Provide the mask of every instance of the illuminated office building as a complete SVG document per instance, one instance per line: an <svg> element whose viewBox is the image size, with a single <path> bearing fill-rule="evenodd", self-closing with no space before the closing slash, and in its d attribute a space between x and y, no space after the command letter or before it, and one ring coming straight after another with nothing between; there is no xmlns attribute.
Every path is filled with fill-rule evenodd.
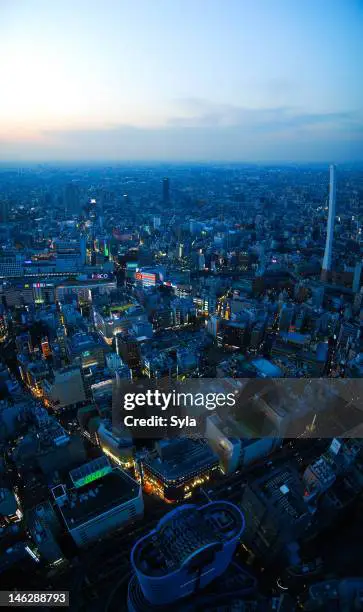
<svg viewBox="0 0 363 612"><path fill-rule="evenodd" d="M84 280L65 280L56 285L56 289L55 292L57 301L63 302L67 296L74 296L78 299L80 298L88 301L92 301L92 296L96 294L108 294L116 289L117 285L112 273L106 272L95 272L90 274L88 279Z"/></svg>
<svg viewBox="0 0 363 612"><path fill-rule="evenodd" d="M169 439L157 442L155 451L147 455L141 462L139 476L146 491L151 492L171 503L179 502L191 497L195 488L199 487L208 482L214 475L215 471L219 469L219 461L217 456L205 442L188 438Z"/></svg>
<svg viewBox="0 0 363 612"><path fill-rule="evenodd" d="M124 468L129 468L133 466L133 452L134 444L133 439L129 431L123 428L113 427L111 422L104 420L99 424L96 434L96 439L103 452L109 457L112 462Z"/></svg>
<svg viewBox="0 0 363 612"><path fill-rule="evenodd" d="M0 487L0 529L4 529L10 525L18 522L22 519L23 515L20 505L18 495L16 494L10 489L4 487Z"/></svg>
<svg viewBox="0 0 363 612"><path fill-rule="evenodd" d="M0 342L4 342L6 340L8 333L8 326L7 319L5 315L6 314L0 314Z"/></svg>
<svg viewBox="0 0 363 612"><path fill-rule="evenodd" d="M46 336L42 338L41 343L41 347L43 355L46 358L50 357L52 353L50 346L49 341L47 336Z"/></svg>

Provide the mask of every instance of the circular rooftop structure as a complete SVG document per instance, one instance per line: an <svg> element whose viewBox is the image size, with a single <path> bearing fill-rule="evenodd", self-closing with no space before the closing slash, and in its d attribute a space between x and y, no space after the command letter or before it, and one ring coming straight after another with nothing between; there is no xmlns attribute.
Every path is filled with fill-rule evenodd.
<svg viewBox="0 0 363 612"><path fill-rule="evenodd" d="M137 542L132 551L131 560L136 572L146 576L161 577L175 572L192 563L198 565L198 558L205 555L207 550L211 551L221 551L227 544L238 541L244 530L245 524L243 515L236 505L223 501L215 501L200 507L193 505L184 505L172 511L160 520L155 530Z"/></svg>
<svg viewBox="0 0 363 612"><path fill-rule="evenodd" d="M143 594L150 603L161 605L169 604L198 591L223 574L230 565L238 541L244 531L245 525L244 517L239 508L228 501L215 501L199 507L195 505L183 505L170 512L160 520L156 528L136 543L131 554L131 561Z"/></svg>

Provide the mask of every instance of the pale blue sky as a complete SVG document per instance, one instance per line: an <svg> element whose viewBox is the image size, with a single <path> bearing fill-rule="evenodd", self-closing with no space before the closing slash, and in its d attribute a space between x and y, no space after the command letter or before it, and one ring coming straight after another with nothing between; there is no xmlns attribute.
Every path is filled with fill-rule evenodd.
<svg viewBox="0 0 363 612"><path fill-rule="evenodd" d="M0 155L2 159L46 160L59 159L254 160L320 160L345 161L363 158L363 0L0 0Z"/></svg>

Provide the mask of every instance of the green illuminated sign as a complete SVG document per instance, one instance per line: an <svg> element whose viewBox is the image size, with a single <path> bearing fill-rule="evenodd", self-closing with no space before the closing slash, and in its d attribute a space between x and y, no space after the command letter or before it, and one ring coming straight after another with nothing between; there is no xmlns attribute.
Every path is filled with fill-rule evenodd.
<svg viewBox="0 0 363 612"><path fill-rule="evenodd" d="M105 467L85 476L74 482L75 486L78 488L90 483L100 478L101 478L111 471L111 467L109 466L105 466Z"/></svg>

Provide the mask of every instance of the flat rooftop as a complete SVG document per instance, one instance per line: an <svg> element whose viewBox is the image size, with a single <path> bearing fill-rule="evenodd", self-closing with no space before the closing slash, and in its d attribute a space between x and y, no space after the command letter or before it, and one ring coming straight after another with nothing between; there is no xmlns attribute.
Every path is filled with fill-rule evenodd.
<svg viewBox="0 0 363 612"><path fill-rule="evenodd" d="M70 339L71 349L73 353L82 352L86 350L90 350L94 348L102 348L103 346L101 342L97 336L84 333L77 333Z"/></svg>
<svg viewBox="0 0 363 612"><path fill-rule="evenodd" d="M251 363L256 369L267 377L281 377L282 373L281 369L277 366L270 362L269 360L260 357L255 359Z"/></svg>
<svg viewBox="0 0 363 612"><path fill-rule="evenodd" d="M74 529L113 509L137 497L140 489L139 485L120 469L116 468L111 472L96 480L78 489L68 489L68 499L60 508L65 521L69 529Z"/></svg>
<svg viewBox="0 0 363 612"><path fill-rule="evenodd" d="M303 486L299 479L298 475L294 471L287 468L288 469L275 470L273 473L263 477L255 482L253 487L254 491L262 497L270 508L276 508L279 512L283 512L293 520L297 520L307 512L307 506L304 501L303 497L304 493Z"/></svg>
<svg viewBox="0 0 363 612"><path fill-rule="evenodd" d="M202 442L188 438L183 439L175 439L167 442L163 441L161 448L161 455L149 456L144 462L155 473L156 473L165 480L174 481L185 477L201 470L218 465L219 461L217 456L213 452L208 445Z"/></svg>

